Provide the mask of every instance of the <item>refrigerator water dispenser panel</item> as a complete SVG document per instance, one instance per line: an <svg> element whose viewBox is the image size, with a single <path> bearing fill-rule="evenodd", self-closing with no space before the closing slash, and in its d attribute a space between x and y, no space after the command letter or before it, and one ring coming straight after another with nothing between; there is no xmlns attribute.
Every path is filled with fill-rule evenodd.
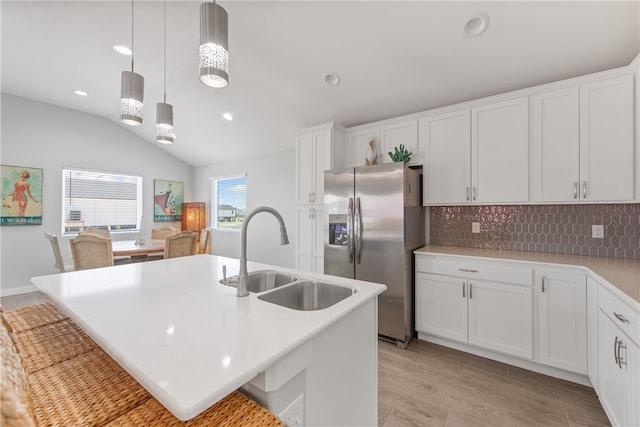
<svg viewBox="0 0 640 427"><path fill-rule="evenodd" d="M348 244L347 223L347 214L329 214L329 245L345 246Z"/></svg>

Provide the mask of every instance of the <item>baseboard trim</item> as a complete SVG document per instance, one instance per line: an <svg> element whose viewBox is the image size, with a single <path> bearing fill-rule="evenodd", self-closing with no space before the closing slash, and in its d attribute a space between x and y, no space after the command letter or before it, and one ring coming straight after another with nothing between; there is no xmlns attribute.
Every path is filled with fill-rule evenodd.
<svg viewBox="0 0 640 427"><path fill-rule="evenodd" d="M35 292L39 291L37 287L33 285L22 287L21 287L5 289L0 289L0 297L4 297L17 295Z"/></svg>
<svg viewBox="0 0 640 427"><path fill-rule="evenodd" d="M582 375L543 365L533 361L526 360L479 348L466 344L427 334L418 331L418 339L447 347L514 366L535 372L586 386L594 388L587 376Z"/></svg>

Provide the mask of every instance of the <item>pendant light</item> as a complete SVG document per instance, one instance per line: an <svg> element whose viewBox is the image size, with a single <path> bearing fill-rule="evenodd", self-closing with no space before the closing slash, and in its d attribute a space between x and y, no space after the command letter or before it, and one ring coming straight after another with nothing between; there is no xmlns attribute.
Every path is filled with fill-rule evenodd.
<svg viewBox="0 0 640 427"><path fill-rule="evenodd" d="M133 53L134 31L134 19L133 0L131 1L131 22L132 26L131 35L131 49L132 53L131 66L131 71L122 71L121 78L121 91L120 114L120 121L128 125L139 126L143 124L143 113L144 83L144 79L141 75L134 72L134 58Z"/></svg>
<svg viewBox="0 0 640 427"><path fill-rule="evenodd" d="M173 106L166 103L166 0L164 0L164 99L162 103L157 103L156 108L156 118L157 130L156 141L165 144L172 144L175 138L173 126Z"/></svg>
<svg viewBox="0 0 640 427"><path fill-rule="evenodd" d="M228 72L229 56L228 51L228 15L225 9L214 2L212 3L202 3L200 9L200 45L199 49L200 67L200 81L205 85L216 88L222 88L227 87L229 83Z"/></svg>

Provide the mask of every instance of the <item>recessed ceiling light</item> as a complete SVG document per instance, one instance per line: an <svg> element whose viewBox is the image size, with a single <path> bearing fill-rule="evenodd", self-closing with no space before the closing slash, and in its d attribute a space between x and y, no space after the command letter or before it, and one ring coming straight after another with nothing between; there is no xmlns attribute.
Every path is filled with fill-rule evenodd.
<svg viewBox="0 0 640 427"><path fill-rule="evenodd" d="M465 34L469 37L476 37L480 35L487 30L490 22L490 17L486 14L482 13L473 17L465 24L464 28Z"/></svg>
<svg viewBox="0 0 640 427"><path fill-rule="evenodd" d="M233 121L234 119L234 117L229 113L224 113L223 116L223 118L229 121Z"/></svg>
<svg viewBox="0 0 640 427"><path fill-rule="evenodd" d="M126 46L122 45L114 45L113 47L114 51L123 55L130 56L132 55L132 52L130 48Z"/></svg>
<svg viewBox="0 0 640 427"><path fill-rule="evenodd" d="M334 86L338 85L340 83L340 79L338 75L334 72L330 72L325 74L324 78L324 82L329 85Z"/></svg>
<svg viewBox="0 0 640 427"><path fill-rule="evenodd" d="M86 96L84 97L88 96L88 93L84 91L80 90L74 90L74 93L77 95L82 96Z"/></svg>

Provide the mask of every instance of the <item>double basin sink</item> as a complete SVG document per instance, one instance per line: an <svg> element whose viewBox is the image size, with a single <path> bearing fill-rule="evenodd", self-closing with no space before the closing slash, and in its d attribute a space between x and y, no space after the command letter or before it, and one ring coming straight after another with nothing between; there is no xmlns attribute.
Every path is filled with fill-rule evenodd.
<svg viewBox="0 0 640 427"><path fill-rule="evenodd" d="M299 280L294 276L271 270L261 270L249 273L248 278L248 291L254 293L262 293L258 299L292 309L304 311L311 311L325 309L350 296L356 292L354 289L327 283L312 281L304 279ZM237 283L237 276L226 283L221 280L221 284L230 284Z"/></svg>

